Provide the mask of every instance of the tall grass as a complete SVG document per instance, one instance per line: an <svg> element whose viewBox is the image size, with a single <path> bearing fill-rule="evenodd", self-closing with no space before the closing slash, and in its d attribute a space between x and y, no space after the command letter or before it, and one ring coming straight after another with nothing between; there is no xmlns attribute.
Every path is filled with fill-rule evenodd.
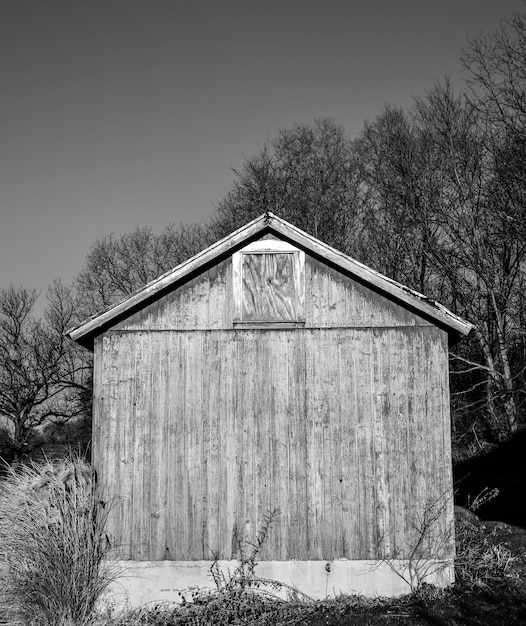
<svg viewBox="0 0 526 626"><path fill-rule="evenodd" d="M99 496L94 471L87 463L79 459L64 459L57 461L31 464L9 469L6 477L0 484L0 622L38 626L83 626L89 623L96 603L112 578L111 568L104 559L109 549L104 529L109 507Z"/></svg>

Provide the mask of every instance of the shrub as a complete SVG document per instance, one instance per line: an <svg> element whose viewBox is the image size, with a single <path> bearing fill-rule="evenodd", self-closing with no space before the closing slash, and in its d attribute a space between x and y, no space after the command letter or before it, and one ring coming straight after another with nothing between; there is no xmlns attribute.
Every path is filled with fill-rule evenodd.
<svg viewBox="0 0 526 626"><path fill-rule="evenodd" d="M64 459L9 468L5 479L0 484L0 615L11 624L30 624L34 626L84 625L89 623L95 604L115 573L104 559L110 549L104 530L109 507L99 496L93 468L80 459Z"/></svg>

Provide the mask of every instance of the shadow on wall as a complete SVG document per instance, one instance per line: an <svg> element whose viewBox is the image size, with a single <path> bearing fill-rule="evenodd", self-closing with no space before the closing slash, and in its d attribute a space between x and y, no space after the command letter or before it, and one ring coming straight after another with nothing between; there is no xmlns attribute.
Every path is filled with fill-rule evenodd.
<svg viewBox="0 0 526 626"><path fill-rule="evenodd" d="M500 521L526 528L526 429L519 432L497 448L481 456L456 464L453 468L455 488L455 504L466 506L485 488L490 490L495 488L499 489L499 495L482 506L476 513L481 519L486 520Z"/></svg>

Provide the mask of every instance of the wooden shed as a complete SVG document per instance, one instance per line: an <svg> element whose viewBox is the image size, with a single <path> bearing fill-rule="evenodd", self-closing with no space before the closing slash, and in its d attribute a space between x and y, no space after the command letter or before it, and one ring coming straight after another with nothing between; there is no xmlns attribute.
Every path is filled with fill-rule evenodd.
<svg viewBox="0 0 526 626"><path fill-rule="evenodd" d="M470 331L472 326L440 305L361 264L268 212L155 280L125 300L71 330L69 336L94 352L93 460L106 491L118 497L107 532L128 570L121 583L132 603L176 598L176 590L194 584L212 584L206 573L213 553L219 555L221 566L232 568L238 549L236 536L253 538L267 511L280 509L262 547L257 573L283 581L317 597L340 592L396 594L406 591L409 577L415 574L444 585L452 581L454 549L448 365L448 346Z"/></svg>

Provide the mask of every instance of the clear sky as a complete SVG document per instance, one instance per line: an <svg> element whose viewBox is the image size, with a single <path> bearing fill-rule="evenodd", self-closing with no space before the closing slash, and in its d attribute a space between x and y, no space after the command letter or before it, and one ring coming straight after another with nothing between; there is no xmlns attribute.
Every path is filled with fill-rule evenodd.
<svg viewBox="0 0 526 626"><path fill-rule="evenodd" d="M157 233L168 223L206 221L233 181L232 167L238 167L282 128L331 116L355 137L366 119L374 119L386 103L405 107L432 87L433 80L447 74L460 87L460 48L479 31L493 32L502 16L525 9L521 0L288 0L259 2L220 0L2 0L0 7L0 289L12 283L44 290L55 277L68 282L80 271L90 246L105 234L130 232L139 224L152 226Z"/></svg>

